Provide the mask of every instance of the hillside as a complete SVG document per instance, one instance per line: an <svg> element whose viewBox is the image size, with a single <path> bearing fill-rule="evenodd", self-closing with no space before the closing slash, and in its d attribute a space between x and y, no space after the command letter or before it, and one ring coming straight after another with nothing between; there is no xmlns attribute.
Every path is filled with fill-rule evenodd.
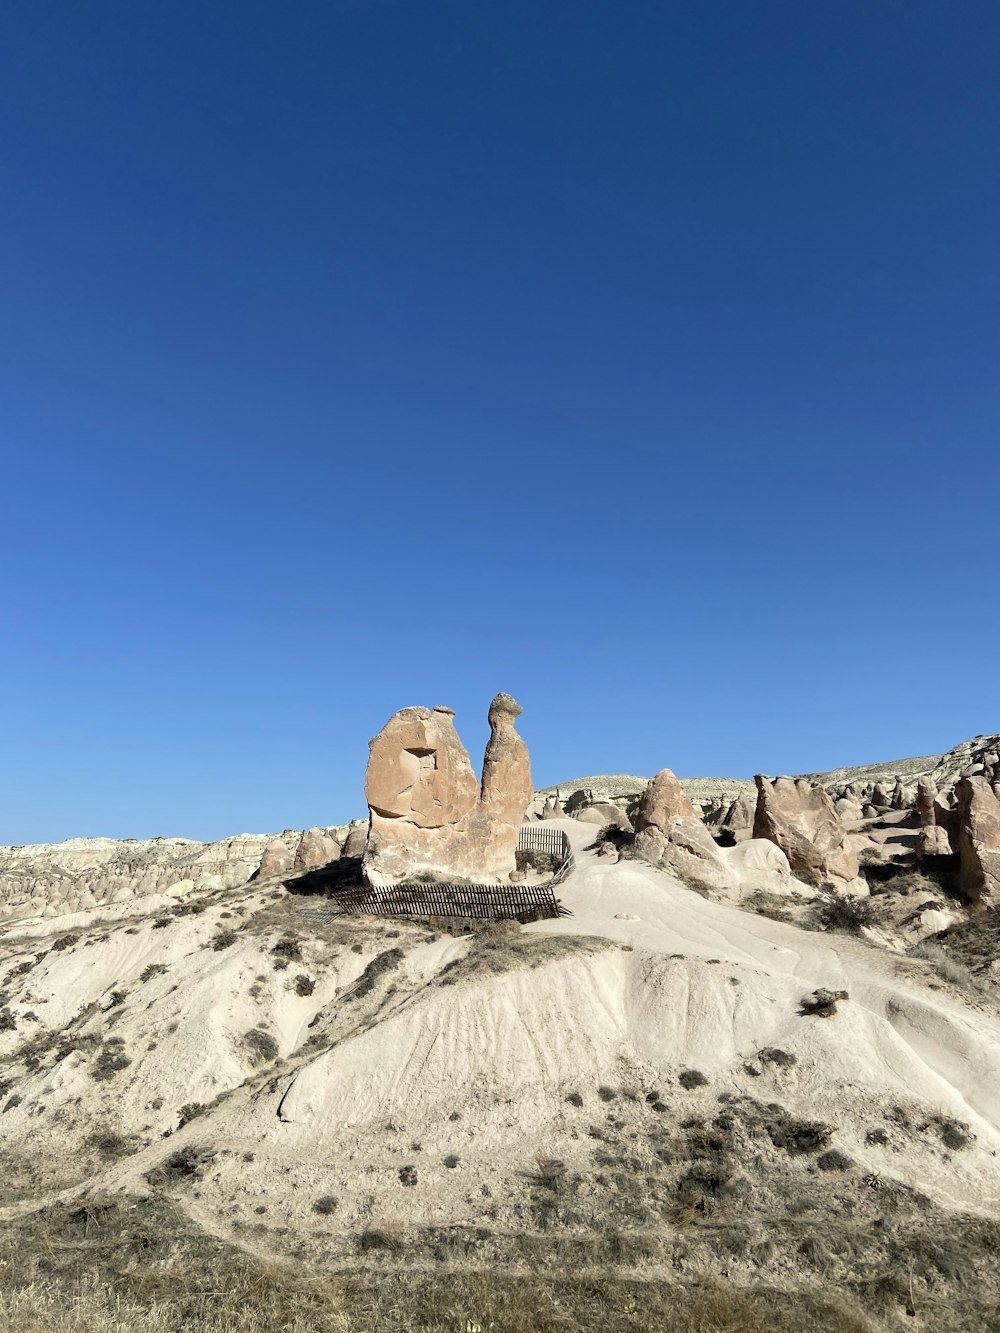
<svg viewBox="0 0 1000 1333"><path fill-rule="evenodd" d="M994 1254L1000 1243L1000 1013L995 982L947 983L932 964L851 936L814 931L693 892L660 870L588 851L594 829L566 819L578 866L562 888L569 918L480 929L338 916L307 874L209 890L185 902L158 894L5 929L0 976L2 1222L15 1272L58 1287L44 1254L54 1241L33 1210L45 1203L48 1228L124 1246L113 1288L147 1318L143 1292L197 1281L183 1266L208 1245L221 1263L295 1263L267 1299L292 1302L297 1328L415 1328L415 1299L453 1312L418 1326L518 1328L645 1327L671 1309L687 1328L800 1328L820 1314L826 1329L982 1329L998 1309ZM825 1019L802 1011L818 987L848 994ZM147 1229L142 1277L125 1261L140 1218ZM568 1326L551 1306L553 1273L564 1283ZM525 1268L535 1276L513 1296L507 1276ZM742 1323L703 1322L709 1305ZM203 1291L202 1326L216 1317Z"/></svg>

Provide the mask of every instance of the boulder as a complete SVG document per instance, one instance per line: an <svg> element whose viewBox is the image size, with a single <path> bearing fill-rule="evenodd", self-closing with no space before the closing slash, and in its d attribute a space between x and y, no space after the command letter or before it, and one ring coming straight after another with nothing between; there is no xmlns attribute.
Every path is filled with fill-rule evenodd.
<svg viewBox="0 0 1000 1333"><path fill-rule="evenodd" d="M956 785L957 803L957 848L960 860L960 882L963 891L972 903L988 905L1000 899L1000 803L989 782L983 775L961 777Z"/></svg>
<svg viewBox="0 0 1000 1333"><path fill-rule="evenodd" d="M339 859L341 852L340 844L333 835L314 826L302 834L294 856L293 866L294 870L303 870L323 866Z"/></svg>
<svg viewBox="0 0 1000 1333"><path fill-rule="evenodd" d="M719 892L734 888L737 879L710 833L696 815L678 817L666 830L651 823L643 827L634 837L634 853L649 864L670 873L691 887L711 892Z"/></svg>
<svg viewBox="0 0 1000 1333"><path fill-rule="evenodd" d="M786 856L793 874L810 883L817 885L857 880L859 871L858 859L847 840L846 832L837 816L829 793L822 787L806 780L783 777L772 779L758 774L755 778L758 792L753 831L754 838L765 838L779 846Z"/></svg>
<svg viewBox="0 0 1000 1333"><path fill-rule="evenodd" d="M395 713L372 742L365 786L371 817L364 854L366 872L379 882L404 879L413 873L429 872L443 879L506 880L515 868L515 853L521 824L533 794L528 749L513 725L522 709L509 694L497 694L487 715L491 732L484 758L481 783L477 783L468 755L457 734L451 708L408 707Z"/></svg>
<svg viewBox="0 0 1000 1333"><path fill-rule="evenodd" d="M877 807L884 809L889 807L891 798L889 794L881 783L876 783L871 794L871 804Z"/></svg>

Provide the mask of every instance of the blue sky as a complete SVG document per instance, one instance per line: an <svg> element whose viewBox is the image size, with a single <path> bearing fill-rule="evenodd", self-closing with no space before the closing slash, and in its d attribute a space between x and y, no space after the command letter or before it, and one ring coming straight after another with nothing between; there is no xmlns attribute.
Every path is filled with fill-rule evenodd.
<svg viewBox="0 0 1000 1333"><path fill-rule="evenodd" d="M3 457L0 843L91 835L204 837L334 822L362 813L367 741L398 706L449 703L477 764L491 695L503 688L519 697L537 785L596 771L739 775L816 769L946 749L967 735L1000 729L996 690L1000 237L1000 10L993 4L685 0L678 3L359 3L11 3L0 13L0 449Z"/></svg>

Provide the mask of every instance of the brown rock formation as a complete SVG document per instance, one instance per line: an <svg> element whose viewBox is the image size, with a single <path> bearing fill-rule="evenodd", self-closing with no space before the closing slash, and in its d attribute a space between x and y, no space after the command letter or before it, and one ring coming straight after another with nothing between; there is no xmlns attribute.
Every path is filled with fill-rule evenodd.
<svg viewBox="0 0 1000 1333"><path fill-rule="evenodd" d="M291 870L293 862L293 852L282 838L275 838L266 844L261 858L260 865L255 877L260 879L287 873Z"/></svg>
<svg viewBox="0 0 1000 1333"><path fill-rule="evenodd" d="M651 779L641 797L633 822L637 835L650 828L656 828L666 834L679 818L690 817L697 818L695 809L670 768L663 768Z"/></svg>
<svg viewBox="0 0 1000 1333"><path fill-rule="evenodd" d="M1000 898L1000 803L988 780L982 776L962 777L956 785L957 799L957 845L960 861L960 877L962 889L973 903L989 904Z"/></svg>
<svg viewBox="0 0 1000 1333"><path fill-rule="evenodd" d="M293 869L302 870L322 866L339 859L341 852L340 844L333 835L314 827L303 833L294 856Z"/></svg>
<svg viewBox="0 0 1000 1333"><path fill-rule="evenodd" d="M758 793L753 832L754 838L765 838L775 843L785 852L794 875L814 884L857 879L859 869L857 857L847 841L845 831L837 816L829 793L821 786L785 777L771 779L758 774L755 778Z"/></svg>
<svg viewBox="0 0 1000 1333"><path fill-rule="evenodd" d="M483 880L507 878L515 867L514 855L522 819L533 794L528 750L513 726L522 709L509 694L498 694L488 710L491 734L485 753L481 788L455 729L453 709L413 707L396 712L372 741L365 788L371 816L365 851L365 868L374 879L399 880L417 872L430 872L442 878L455 877Z"/></svg>

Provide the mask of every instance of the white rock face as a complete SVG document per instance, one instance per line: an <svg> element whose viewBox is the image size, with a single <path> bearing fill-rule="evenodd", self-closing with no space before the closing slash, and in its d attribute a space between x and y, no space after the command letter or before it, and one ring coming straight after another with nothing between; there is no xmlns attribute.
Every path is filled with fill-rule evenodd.
<svg viewBox="0 0 1000 1333"><path fill-rule="evenodd" d="M258 869L266 845L280 841L288 850L288 867L303 836L298 829L279 834L241 834L208 844L182 838L159 838L143 840L73 839L60 843L0 847L0 922L87 910L103 903L120 903L158 893L179 899L191 893L235 888L245 884ZM339 848L345 828L316 830L329 848Z"/></svg>

